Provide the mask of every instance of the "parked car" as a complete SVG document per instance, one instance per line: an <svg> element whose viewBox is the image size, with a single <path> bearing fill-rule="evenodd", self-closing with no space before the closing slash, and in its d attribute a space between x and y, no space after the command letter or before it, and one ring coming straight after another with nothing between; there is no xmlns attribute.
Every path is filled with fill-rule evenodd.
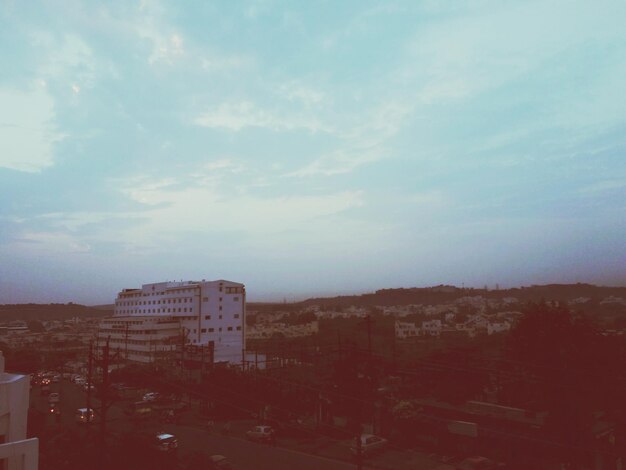
<svg viewBox="0 0 626 470"><path fill-rule="evenodd" d="M87 380L83 377L79 376L74 379L74 382L75 384L80 386L85 385L86 381Z"/></svg>
<svg viewBox="0 0 626 470"><path fill-rule="evenodd" d="M149 392L143 395L143 401L154 401L158 399L159 397L159 393L155 392Z"/></svg>
<svg viewBox="0 0 626 470"><path fill-rule="evenodd" d="M250 440L260 442L269 442L273 440L275 436L275 430L270 426L264 425L255 426L252 430L246 432L246 437Z"/></svg>
<svg viewBox="0 0 626 470"><path fill-rule="evenodd" d="M388 441L381 437L375 435L369 434L363 434L360 436L361 446L361 456L368 456L380 451L387 447ZM357 456L359 451L358 446L358 441L354 442L350 449L352 453L355 458Z"/></svg>
<svg viewBox="0 0 626 470"><path fill-rule="evenodd" d="M57 392L53 392L49 394L48 399L49 404L54 404L59 402L60 400L60 394Z"/></svg>
<svg viewBox="0 0 626 470"><path fill-rule="evenodd" d="M94 410L92 409L85 408L81 408L76 410L76 420L78 423L82 423L86 424L90 423L94 421Z"/></svg>
<svg viewBox="0 0 626 470"><path fill-rule="evenodd" d="M172 452L177 450L178 444L178 440L174 435L166 433L158 433L155 437L155 446L161 451Z"/></svg>
<svg viewBox="0 0 626 470"><path fill-rule="evenodd" d="M455 466L457 470L494 470L501 469L505 468L505 464L496 462L492 460L485 457L479 456L474 456L465 459Z"/></svg>
<svg viewBox="0 0 626 470"><path fill-rule="evenodd" d="M83 389L86 393L87 392L91 390L92 392L95 391L96 388L94 384L85 384L83 385Z"/></svg>

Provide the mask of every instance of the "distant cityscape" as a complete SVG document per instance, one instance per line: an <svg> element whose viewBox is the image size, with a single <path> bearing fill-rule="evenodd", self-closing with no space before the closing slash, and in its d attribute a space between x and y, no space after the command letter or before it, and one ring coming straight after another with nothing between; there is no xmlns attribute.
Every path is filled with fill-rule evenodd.
<svg viewBox="0 0 626 470"><path fill-rule="evenodd" d="M143 466L157 458L156 450L188 449L182 454L168 452L164 468L192 469L203 458L202 443L216 426L224 435L247 438L251 443L262 442L299 452L298 464L321 456L341 468L349 462L384 469L430 468L440 470L495 468L558 470L572 463L583 469L618 470L624 457L623 376L620 372L626 358L626 288L575 284L533 286L514 289L470 289L443 285L425 288L385 289L362 295L310 299L295 303L247 303L245 284L226 280L153 283L121 290L111 306L90 307L74 304L29 304L0 306L0 345L8 369L0 388L14 387L5 409L17 427L10 444L22 458L19 470L43 468L61 468L50 432L70 431L82 423L94 421L102 432L106 428L134 443L133 454ZM232 466L207 468L254 468L249 457L255 450L238 448L227 456L211 456ZM26 414L23 398L30 373L30 406ZM560 414L563 408L586 422L585 426ZM196 438L184 437L183 424L198 433ZM566 432L569 427L576 430L575 447ZM555 405L557 396L564 400L565 408ZM141 436L147 436L145 451L141 450ZM567 394L559 389L569 382ZM569 371L561 365L574 362Z"/></svg>

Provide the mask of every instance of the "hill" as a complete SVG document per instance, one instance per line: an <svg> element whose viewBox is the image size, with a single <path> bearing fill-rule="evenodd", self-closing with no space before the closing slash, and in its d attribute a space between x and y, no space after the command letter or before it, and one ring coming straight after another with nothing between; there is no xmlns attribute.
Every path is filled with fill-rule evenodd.
<svg viewBox="0 0 626 470"><path fill-rule="evenodd" d="M113 315L113 310L100 309L72 303L66 304L12 304L0 305L0 322L19 320L27 321L32 320L59 320L70 319L76 317L84 318L95 317L105 317Z"/></svg>
<svg viewBox="0 0 626 470"><path fill-rule="evenodd" d="M292 304L276 303L248 303L250 309L264 311L287 309L298 309L313 305L319 305L324 308L345 307L352 305L362 307L384 306L418 304L436 304L452 302L462 297L469 297L480 296L491 299L515 298L522 303L531 302L537 302L542 300L569 301L583 297L589 299L589 304L596 305L603 299L612 296L626 299L626 287L608 287L580 283L576 284L553 284L495 290L489 289L462 288L444 285L422 288L393 288L377 290L373 293L322 298L313 298Z"/></svg>

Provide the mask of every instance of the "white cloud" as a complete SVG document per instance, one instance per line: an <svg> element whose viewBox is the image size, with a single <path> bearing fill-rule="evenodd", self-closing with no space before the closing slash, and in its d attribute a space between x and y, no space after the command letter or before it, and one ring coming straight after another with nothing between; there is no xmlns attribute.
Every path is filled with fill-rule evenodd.
<svg viewBox="0 0 626 470"><path fill-rule="evenodd" d="M329 100L325 93L308 86L302 84L295 81L292 81L279 86L279 94L292 102L297 102L301 103L306 107L311 107L321 105L323 102Z"/></svg>
<svg viewBox="0 0 626 470"><path fill-rule="evenodd" d="M284 175L290 177L302 177L318 175L329 176L348 173L363 165L377 161L385 156L384 151L377 148L371 148L367 149L338 150L323 156L317 159L304 167Z"/></svg>
<svg viewBox="0 0 626 470"><path fill-rule="evenodd" d="M70 234L61 232L54 232L44 231L40 232L30 231L24 233L18 238L5 247L10 250L25 251L31 255L40 255L44 256L62 253L86 253L90 251L90 245Z"/></svg>
<svg viewBox="0 0 626 470"><path fill-rule="evenodd" d="M408 198L408 202L417 206L427 207L433 208L435 207L440 208L444 205L449 202L449 198L446 194L439 190L432 190L413 194Z"/></svg>
<svg viewBox="0 0 626 470"><path fill-rule="evenodd" d="M342 139L339 149L321 156L312 162L297 170L289 173L284 176L302 177L319 175L330 176L352 172L360 166L383 159L389 154L389 142L402 128L409 116L413 113L415 106L412 102L389 101L359 115L356 125L336 134ZM362 118L367 115L367 119Z"/></svg>
<svg viewBox="0 0 626 470"><path fill-rule="evenodd" d="M43 86L39 86L26 91L11 89L0 89L0 167L27 172L36 172L53 165L53 152L54 144L62 139L62 135L56 130L55 119L55 104L53 99Z"/></svg>
<svg viewBox="0 0 626 470"><path fill-rule="evenodd" d="M280 115L263 109L248 101L241 101L236 103L223 103L215 109L204 113L194 119L194 124L203 127L239 131L245 128L252 127L264 128L275 131L286 131L303 129L312 132L333 132L330 128L324 125L317 119L302 115Z"/></svg>
<svg viewBox="0 0 626 470"><path fill-rule="evenodd" d="M198 55L203 57L200 60L201 69L212 72L215 71L223 71L242 68L251 66L254 62L251 58L241 55L226 56L215 53L208 55L202 52L198 52Z"/></svg>
<svg viewBox="0 0 626 470"><path fill-rule="evenodd" d="M82 89L93 88L98 78L98 69L105 69L109 72L115 73L115 67L111 64L98 63L91 48L83 38L75 34L64 34L61 40L46 33L39 31L31 34L31 43L38 48L43 48L46 52L46 57L36 72L43 78L39 81L46 84L48 80L70 83L70 87L75 94Z"/></svg>
<svg viewBox="0 0 626 470"><path fill-rule="evenodd" d="M595 196L597 193L609 191L619 190L626 189L626 179L606 179L608 180L599 181L595 183L585 186L579 189L579 193L593 195Z"/></svg>
<svg viewBox="0 0 626 470"><path fill-rule="evenodd" d="M520 78L532 77L533 71L540 69L569 51L606 41L611 42L621 37L623 29L616 10L612 19L606 15L606 9L598 9L594 5L581 3L564 6L558 2L529 1L516 3L500 2L494 8L476 9L418 29L410 48L406 63L398 72L399 80L419 86L419 97L426 103L444 100L455 100L471 96ZM623 3L620 9L624 12Z"/></svg>
<svg viewBox="0 0 626 470"><path fill-rule="evenodd" d="M304 196L257 198L245 195L227 198L213 187L159 188L152 185L148 185L123 191L129 196L140 203L155 205L156 209L141 213L150 217L149 228L144 227L140 230L149 233L160 233L182 231L211 231L216 229L226 231L233 230L257 233L275 233L315 221L316 219L331 215L362 205L362 193L357 191L345 191L333 194L320 196Z"/></svg>

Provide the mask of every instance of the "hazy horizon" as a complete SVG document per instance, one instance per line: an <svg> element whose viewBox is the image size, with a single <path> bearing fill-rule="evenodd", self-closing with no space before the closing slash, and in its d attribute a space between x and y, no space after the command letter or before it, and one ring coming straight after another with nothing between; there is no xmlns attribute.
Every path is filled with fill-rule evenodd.
<svg viewBox="0 0 626 470"><path fill-rule="evenodd" d="M295 303L317 298L331 298L345 296L356 296L370 294L374 294L376 291L388 289L425 289L443 286L450 286L462 289L469 289L482 290L486 287L490 291L502 291L511 289L528 288L539 286L552 285L576 285L577 283L591 285L602 288L626 288L626 285L595 284L582 281L578 281L574 283L548 282L538 284L530 283L515 285L502 285L498 283L491 285L476 285L440 283L441 284L422 285L382 286L374 289L370 289L349 291L335 291L337 292L325 291L304 293L256 292L247 290L247 302L252 303ZM111 296L110 301L98 302L80 302L63 297L56 298L55 300L41 300L37 302L30 301L18 302L13 302L13 304L25 304L29 303L42 304L52 304L57 303L62 304L73 303L92 307L96 307L114 304L116 293ZM141 284L136 286L127 286L123 288L141 288ZM5 304L11 304L11 302L5 302Z"/></svg>
<svg viewBox="0 0 626 470"><path fill-rule="evenodd" d="M231 279L245 284L251 299L315 296L320 293L361 293L388 287L449 284L481 287L584 282L601 285L626 286L626 95L623 82L626 75L626 3L608 0L597 3L484 1L463 3L395 1L382 3L365 1L284 3L251 0L219 3L136 1L114 7L78 1L69 4L4 2L0 4L0 39L9 44L0 53L0 303L44 302L111 303L120 289L170 279Z"/></svg>

